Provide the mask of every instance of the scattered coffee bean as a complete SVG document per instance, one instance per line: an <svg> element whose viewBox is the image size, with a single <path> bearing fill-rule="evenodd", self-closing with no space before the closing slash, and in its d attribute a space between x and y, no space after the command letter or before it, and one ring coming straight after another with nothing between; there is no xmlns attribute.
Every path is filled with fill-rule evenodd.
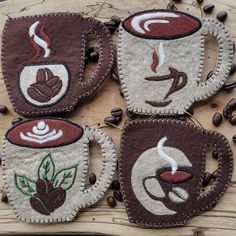
<svg viewBox="0 0 236 236"><path fill-rule="evenodd" d="M213 116L213 117L212 121L214 126L218 127L221 123L223 118L221 113L220 112L216 112Z"/></svg>
<svg viewBox="0 0 236 236"><path fill-rule="evenodd" d="M123 200L123 199L122 195L120 191L114 191L113 194L114 198L118 201L122 202Z"/></svg>
<svg viewBox="0 0 236 236"><path fill-rule="evenodd" d="M12 125L16 125L17 124L23 120L21 117L16 117L18 118L14 118L12 121Z"/></svg>
<svg viewBox="0 0 236 236"><path fill-rule="evenodd" d="M104 22L104 23L110 32L111 33L112 33L116 30L117 26L115 22L113 21L107 21L109 22Z"/></svg>
<svg viewBox="0 0 236 236"><path fill-rule="evenodd" d="M104 117L104 122L106 125L110 125L111 124L116 125L120 123L121 119L121 117L110 116L105 118Z"/></svg>
<svg viewBox="0 0 236 236"><path fill-rule="evenodd" d="M198 5L199 4L202 4L203 0L197 0Z"/></svg>
<svg viewBox="0 0 236 236"><path fill-rule="evenodd" d="M107 199L107 202L110 207L114 208L116 205L116 201L114 197L113 196L109 196Z"/></svg>
<svg viewBox="0 0 236 236"><path fill-rule="evenodd" d="M217 150L213 150L212 155L212 156L214 159L218 159L218 151Z"/></svg>
<svg viewBox="0 0 236 236"><path fill-rule="evenodd" d="M92 172L91 172L89 176L89 183L92 185L96 183L97 177L96 179L96 174Z"/></svg>
<svg viewBox="0 0 236 236"><path fill-rule="evenodd" d="M223 115L225 119L229 119L232 115L232 110L229 108L231 107L225 106L223 110Z"/></svg>
<svg viewBox="0 0 236 236"><path fill-rule="evenodd" d="M114 15L111 17L111 21L115 22L115 25L118 26L119 26L119 25L121 22L121 18L118 16Z"/></svg>
<svg viewBox="0 0 236 236"><path fill-rule="evenodd" d="M119 107L114 107L113 109L112 107L111 114L113 116L118 117L122 116L123 112L123 110Z"/></svg>
<svg viewBox="0 0 236 236"><path fill-rule="evenodd" d="M236 98L232 98L228 103L227 105L233 112L236 108Z"/></svg>
<svg viewBox="0 0 236 236"><path fill-rule="evenodd" d="M236 135L233 135L232 140L235 144L236 142Z"/></svg>
<svg viewBox="0 0 236 236"><path fill-rule="evenodd" d="M194 113L194 111L192 107L189 107L187 111L190 115L193 115Z"/></svg>
<svg viewBox="0 0 236 236"><path fill-rule="evenodd" d="M217 14L217 18L220 22L224 22L226 20L228 15L226 11L221 11Z"/></svg>
<svg viewBox="0 0 236 236"><path fill-rule="evenodd" d="M231 124L231 125L235 126L236 124L236 115L232 115L229 120L229 121Z"/></svg>
<svg viewBox="0 0 236 236"><path fill-rule="evenodd" d="M175 9L175 6L173 2L169 2L166 7L166 9L173 10Z"/></svg>
<svg viewBox="0 0 236 236"><path fill-rule="evenodd" d="M8 202L8 200L7 195L5 191L3 191L2 194L1 201L4 202Z"/></svg>
<svg viewBox="0 0 236 236"><path fill-rule="evenodd" d="M9 111L8 110L7 106L3 105L0 105L0 113L5 114Z"/></svg>
<svg viewBox="0 0 236 236"><path fill-rule="evenodd" d="M226 91L229 91L235 88L236 86L236 81L230 81L226 82L223 86L222 89Z"/></svg>
<svg viewBox="0 0 236 236"><path fill-rule="evenodd" d="M212 172L212 178L215 180L217 178L218 174L218 170L216 170Z"/></svg>
<svg viewBox="0 0 236 236"><path fill-rule="evenodd" d="M236 69L236 64L234 63L232 63L231 68L229 74L229 75L233 75L235 73Z"/></svg>
<svg viewBox="0 0 236 236"><path fill-rule="evenodd" d="M124 98L124 96L123 92L121 88L119 88L119 90L120 96Z"/></svg>
<svg viewBox="0 0 236 236"><path fill-rule="evenodd" d="M111 184L111 188L115 190L120 190L120 184L118 180L113 180Z"/></svg>
<svg viewBox="0 0 236 236"><path fill-rule="evenodd" d="M212 12L215 6L216 5L210 4L208 4L203 7L203 11L208 14Z"/></svg>
<svg viewBox="0 0 236 236"><path fill-rule="evenodd" d="M202 185L203 187L207 186L210 182L212 178L212 177L211 173L207 172L204 174Z"/></svg>
<svg viewBox="0 0 236 236"><path fill-rule="evenodd" d="M214 71L215 70L211 70L208 74L206 80L207 80L213 75Z"/></svg>
<svg viewBox="0 0 236 236"><path fill-rule="evenodd" d="M93 62L98 62L99 58L99 53L96 51L94 51L89 54L89 59Z"/></svg>

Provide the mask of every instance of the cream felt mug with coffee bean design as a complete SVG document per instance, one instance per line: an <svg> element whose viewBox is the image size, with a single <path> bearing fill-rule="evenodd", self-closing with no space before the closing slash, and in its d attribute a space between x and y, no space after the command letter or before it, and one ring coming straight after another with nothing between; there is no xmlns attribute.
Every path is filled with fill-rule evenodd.
<svg viewBox="0 0 236 236"><path fill-rule="evenodd" d="M99 199L103 197L111 182L116 169L116 153L111 139L98 129L93 129L85 126L81 126L64 119L42 118L43 119L29 120L18 124L9 130L5 135L4 150L2 160L4 186L10 203L17 218L22 221L33 223L48 223L68 221L72 221L80 209L84 208L96 203ZM85 186L88 169L89 159L89 143L92 141L97 141L101 147L102 153L102 167L98 179L94 185L87 187Z"/></svg>
<svg viewBox="0 0 236 236"><path fill-rule="evenodd" d="M148 115L155 114L183 114L194 102L206 99L216 93L224 83L227 78L232 63L233 53L233 44L229 34L222 23L218 22L213 19L199 19L186 13L177 11L161 10L151 10L137 13L136 13L125 19L120 27L118 46L118 60L119 74L124 95L129 112ZM217 38L219 46L219 51L216 66L213 75L205 82L201 81L204 61L204 40L206 35L210 35Z"/></svg>

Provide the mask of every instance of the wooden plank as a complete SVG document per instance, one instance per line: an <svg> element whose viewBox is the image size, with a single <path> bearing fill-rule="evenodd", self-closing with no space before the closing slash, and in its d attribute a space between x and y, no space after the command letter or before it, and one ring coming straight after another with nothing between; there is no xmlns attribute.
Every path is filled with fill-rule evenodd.
<svg viewBox="0 0 236 236"><path fill-rule="evenodd" d="M236 234L236 176L234 172L233 179L230 188L215 208L197 217L193 218L187 226L171 229L143 229L130 224L122 203L118 203L117 207L113 209L109 208L106 203L106 197L112 194L112 190L108 192L104 199L94 206L81 211L78 218L73 223L45 225L37 225L27 224L16 221L8 204L0 202L0 234L8 234L12 235L17 234L29 235L36 234L82 234L89 235L93 234L116 235L163 235L177 235L181 236L194 235L194 236L207 235L211 236L232 235ZM64 11L85 13L97 7L100 1L90 0L83 1L81 0L59 1L53 0L8 0L4 1L0 1L0 38L5 20L9 17ZM119 94L119 85L115 82L108 79L89 102L85 104L80 104L73 113L67 115L67 118L82 124L92 125L97 128L97 123L103 124L103 118L109 114L112 107L117 106L126 107L123 99ZM212 124L212 115L217 111L221 111L228 100L236 95L236 92L227 93L221 92L206 102L194 105L194 117L201 122L204 128L216 130L225 134L232 144L233 152L236 152L235 146L231 140L232 135L236 133L234 128L225 120L219 128L215 128ZM168 2L167 0L155 1L157 0L141 1L133 0L125 1L107 0L97 18L102 21L106 21L113 15L118 15L123 18L134 12L147 9L158 8L165 8ZM223 9L228 11L229 15L226 24L234 40L236 40L236 2L229 0L204 0L204 4L210 3L214 3L216 6L211 17L215 17L216 13ZM6 115L0 115L0 137L2 137L7 129L11 124L11 120L18 116L13 110L8 97L6 91L2 78L1 68L0 70L0 103L6 105L10 108L10 112ZM205 74L214 67L217 50L214 42L208 41L206 51L207 55L206 59ZM180 9L200 17L200 11L194 0L185 0L176 6ZM100 151L98 145L92 145L91 156L90 169L98 174L100 163ZM121 130L114 128L103 128L104 131L113 138L119 154L119 142ZM213 171L217 167L214 159L208 157L207 166L208 170ZM128 118L124 114L123 121L120 125L122 128L124 120ZM210 105L214 103L216 104L215 109ZM116 42L116 36L114 36L114 42ZM2 181L0 181L0 186L2 186ZM87 73L91 73L91 69ZM235 79L234 75L231 79Z"/></svg>

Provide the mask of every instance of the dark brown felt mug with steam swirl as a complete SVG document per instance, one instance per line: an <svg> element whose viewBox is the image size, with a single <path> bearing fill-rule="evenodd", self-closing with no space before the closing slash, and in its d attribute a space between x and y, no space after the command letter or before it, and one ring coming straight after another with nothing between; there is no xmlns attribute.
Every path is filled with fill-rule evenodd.
<svg viewBox="0 0 236 236"><path fill-rule="evenodd" d="M233 158L230 146L226 138L220 133L205 130L190 123L167 119L149 120L130 121L126 123L122 131L119 164L119 171L122 190L125 206L130 222L144 226L161 228L178 226L186 224L189 219L213 207L226 190L232 177L233 167ZM203 192L201 190L203 177L205 172L206 164L206 154L209 147L211 147L217 151L218 175L207 191Z"/></svg>
<svg viewBox="0 0 236 236"><path fill-rule="evenodd" d="M113 61L113 48L110 34L106 27L100 22L92 18L83 18L79 14L65 13L58 13L46 15L15 18L9 18L5 25L3 35L2 59L3 75L10 98L16 112L25 116L36 116L60 113L64 113L72 110L79 100L92 94L102 83L110 71ZM85 53L85 49L88 33L95 34L99 45L99 59L96 70L89 80L84 81Z"/></svg>

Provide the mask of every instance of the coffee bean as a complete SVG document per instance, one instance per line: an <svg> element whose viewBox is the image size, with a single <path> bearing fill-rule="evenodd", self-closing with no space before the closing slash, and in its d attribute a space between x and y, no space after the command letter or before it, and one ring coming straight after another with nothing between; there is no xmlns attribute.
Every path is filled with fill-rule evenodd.
<svg viewBox="0 0 236 236"><path fill-rule="evenodd" d="M207 80L213 75L214 71L212 69L208 74L206 80Z"/></svg>
<svg viewBox="0 0 236 236"><path fill-rule="evenodd" d="M96 174L92 172L91 172L89 176L89 183L92 185L96 183L97 177L96 179Z"/></svg>
<svg viewBox="0 0 236 236"><path fill-rule="evenodd" d="M203 11L208 14L212 12L215 6L216 5L210 4L208 4L203 7Z"/></svg>
<svg viewBox="0 0 236 236"><path fill-rule="evenodd" d="M120 184L118 180L113 180L110 187L115 190L120 190Z"/></svg>
<svg viewBox="0 0 236 236"><path fill-rule="evenodd" d="M197 0L197 3L202 4L203 0Z"/></svg>
<svg viewBox="0 0 236 236"><path fill-rule="evenodd" d="M234 63L232 63L231 68L229 74L229 75L233 75L235 73L236 69L236 64Z"/></svg>
<svg viewBox="0 0 236 236"><path fill-rule="evenodd" d="M5 114L9 111L8 110L7 106L3 105L0 105L0 113Z"/></svg>
<svg viewBox="0 0 236 236"><path fill-rule="evenodd" d="M236 124L236 115L232 115L229 120L229 121L231 124L231 125L235 126Z"/></svg>
<svg viewBox="0 0 236 236"><path fill-rule="evenodd" d="M192 107L189 107L187 111L190 115L193 115L194 113L194 111Z"/></svg>
<svg viewBox="0 0 236 236"><path fill-rule="evenodd" d="M16 117L18 118L14 118L12 121L12 125L15 125L19 123L23 120L21 117Z"/></svg>
<svg viewBox="0 0 236 236"><path fill-rule="evenodd" d="M218 170L216 170L212 172L212 178L215 180L217 178L218 174Z"/></svg>
<svg viewBox="0 0 236 236"><path fill-rule="evenodd" d="M2 194L1 201L4 202L8 202L8 200L7 195L5 191L3 191Z"/></svg>
<svg viewBox="0 0 236 236"><path fill-rule="evenodd" d="M121 18L118 16L114 15L111 17L111 21L115 22L115 25L118 26L119 26L119 25L121 22Z"/></svg>
<svg viewBox="0 0 236 236"><path fill-rule="evenodd" d="M123 112L123 110L119 107L114 107L113 109L112 107L111 114L113 116L118 117L122 116Z"/></svg>
<svg viewBox="0 0 236 236"><path fill-rule="evenodd" d="M236 86L236 81L230 81L226 82L223 86L222 89L226 91L229 91L235 88Z"/></svg>
<svg viewBox="0 0 236 236"><path fill-rule="evenodd" d="M213 117L212 121L214 126L218 127L221 123L223 118L221 113L220 112L216 112L213 116Z"/></svg>
<svg viewBox="0 0 236 236"><path fill-rule="evenodd" d="M114 124L112 125L117 125L121 122L122 118L120 117L111 116L104 118L104 123L107 125Z"/></svg>
<svg viewBox="0 0 236 236"><path fill-rule="evenodd" d="M113 21L109 21L104 23L110 32L111 33L113 33L117 28L117 26L115 22Z"/></svg>
<svg viewBox="0 0 236 236"><path fill-rule="evenodd" d="M109 196L107 199L107 202L110 207L114 208L116 205L116 201L114 197L113 196Z"/></svg>
<svg viewBox="0 0 236 236"><path fill-rule="evenodd" d="M96 51L94 51L89 54L89 59L93 62L98 62L99 58L99 53Z"/></svg>
<svg viewBox="0 0 236 236"><path fill-rule="evenodd" d="M114 191L113 194L114 198L118 201L122 202L123 201L123 197L120 191Z"/></svg>
<svg viewBox="0 0 236 236"><path fill-rule="evenodd" d="M212 156L214 159L218 159L218 152L219 151L215 150L212 152Z"/></svg>
<svg viewBox="0 0 236 236"><path fill-rule="evenodd" d="M232 110L230 109L231 108L226 105L223 110L223 115L225 119L229 119L232 115Z"/></svg>
<svg viewBox="0 0 236 236"><path fill-rule="evenodd" d="M171 0L174 2L178 2L178 3L182 1L180 0Z"/></svg>
<svg viewBox="0 0 236 236"><path fill-rule="evenodd" d="M233 135L232 140L235 144L236 142L236 135Z"/></svg>
<svg viewBox="0 0 236 236"><path fill-rule="evenodd" d="M228 15L226 11L221 11L217 14L217 18L220 22L224 22L226 20Z"/></svg>
<svg viewBox="0 0 236 236"><path fill-rule="evenodd" d="M236 108L236 98L232 98L228 103L227 105L233 112Z"/></svg>
<svg viewBox="0 0 236 236"><path fill-rule="evenodd" d="M211 173L207 172L204 174L202 185L203 186L205 187L206 186L209 184L212 178L212 177Z"/></svg>
<svg viewBox="0 0 236 236"><path fill-rule="evenodd" d="M173 2L169 2L166 7L166 9L173 10L175 9L175 6Z"/></svg>

